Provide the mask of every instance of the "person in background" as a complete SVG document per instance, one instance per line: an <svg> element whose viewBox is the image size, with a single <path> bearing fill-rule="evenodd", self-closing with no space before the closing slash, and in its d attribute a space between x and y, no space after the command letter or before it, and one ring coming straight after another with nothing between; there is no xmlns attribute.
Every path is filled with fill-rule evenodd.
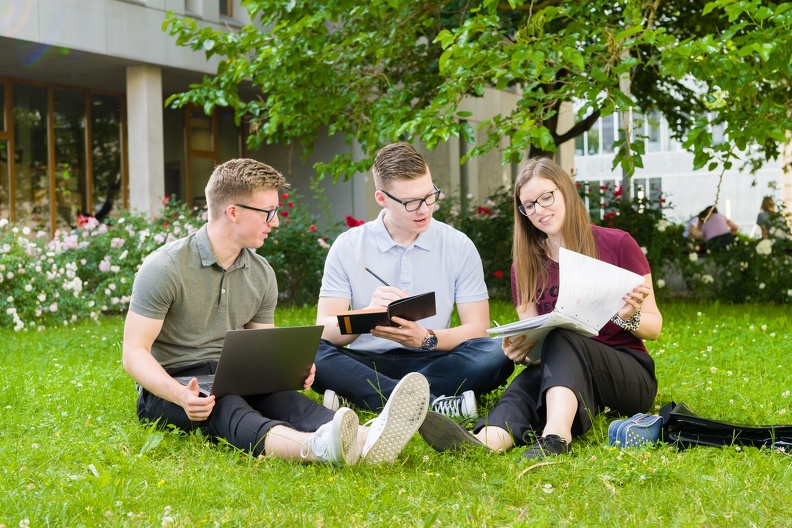
<svg viewBox="0 0 792 528"><path fill-rule="evenodd" d="M375 199L382 208L378 218L341 234L331 247L326 261L318 305L317 323L326 326L316 359L317 373L314 389L324 393L324 404L332 410L347 401L360 408L374 410L379 408L402 377L409 372L419 372L429 380L432 396L432 408L455 418L477 418L477 396L493 390L506 381L514 369L514 364L503 356L498 342L488 337L486 331L490 324L488 297L480 256L469 237L432 217L440 192L423 157L407 142L385 146L377 153L372 171L376 186ZM398 299L431 291L436 295L436 315L416 322L396 317L391 320L399 326L376 326L370 334L341 335L337 315L348 310L383 307ZM451 328L451 317L455 307L461 324Z"/></svg>
<svg viewBox="0 0 792 528"><path fill-rule="evenodd" d="M274 272L267 261L255 252L278 225L279 191L289 186L281 174L270 166L252 159L235 159L215 167L206 188L208 222L195 233L165 245L147 256L135 277L128 315L125 322L122 352L123 367L139 386L137 409L139 420L173 425L185 431L200 430L253 454L299 461L316 461L342 465L356 464L359 460L371 464L392 462L421 425L429 402L428 382L418 374L402 380L371 427L361 427L356 412L345 407L332 412L300 392L287 391L249 396L200 397L196 375L214 374L227 331L234 329L274 327L274 314L278 293ZM315 376L314 366L303 386L307 391ZM192 377L186 386L173 379L177 376Z"/></svg>
<svg viewBox="0 0 792 528"><path fill-rule="evenodd" d="M698 214L698 224L695 229L691 228L691 232L693 237L704 241L706 248L715 251L721 250L736 240L734 235L738 230L738 226L726 217L718 212L717 207L713 206L708 206Z"/></svg>
<svg viewBox="0 0 792 528"><path fill-rule="evenodd" d="M520 320L551 312L555 308L559 286L559 251L562 247L613 264L642 275L645 283L624 294L624 304L595 337L587 337L567 329L554 329L544 339L539 360L531 360L528 355L537 343L521 336L502 339L502 349L509 359L526 366L512 381L492 411L477 423L471 434L457 423L430 411L420 431L422 438L438 451L486 448L501 453L515 446L528 445L522 456L533 459L568 453L570 441L590 430L592 418L607 409L629 416L649 410L656 396L657 386L654 363L644 344L643 339L656 339L662 330L662 317L655 301L648 261L635 240L627 232L590 225L588 213L578 195L572 178L549 158L533 158L521 170L515 183L514 201L515 219L512 274L514 303Z"/></svg>
<svg viewBox="0 0 792 528"><path fill-rule="evenodd" d="M776 210L776 205L772 197L767 196L762 199L760 212L757 217L756 223L761 229L761 238L765 239L767 238L786 239L790 238L790 230L786 220L783 215Z"/></svg>

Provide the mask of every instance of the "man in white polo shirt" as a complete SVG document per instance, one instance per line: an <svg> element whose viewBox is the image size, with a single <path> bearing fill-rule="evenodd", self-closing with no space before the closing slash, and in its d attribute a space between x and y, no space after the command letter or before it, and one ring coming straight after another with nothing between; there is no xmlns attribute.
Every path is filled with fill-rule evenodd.
<svg viewBox="0 0 792 528"><path fill-rule="evenodd" d="M477 417L476 396L491 391L506 381L515 366L502 352L499 341L487 337L486 330L490 325L488 298L480 256L471 240L461 232L432 218L436 200L440 193L422 156L408 143L395 143L378 151L372 170L376 186L375 199L383 209L377 219L343 233L331 246L326 262L318 306L317 323L326 326L316 359L317 373L314 389L325 393L324 404L333 410L346 401L369 410L379 409L400 379L410 372L419 372L429 379L433 409L453 417ZM394 300L430 291L435 291L437 315L415 322L393 317L398 326L378 326L370 334L342 335L337 324L337 314L350 310L386 306ZM450 321L455 305L461 321L459 326L450 329Z"/></svg>

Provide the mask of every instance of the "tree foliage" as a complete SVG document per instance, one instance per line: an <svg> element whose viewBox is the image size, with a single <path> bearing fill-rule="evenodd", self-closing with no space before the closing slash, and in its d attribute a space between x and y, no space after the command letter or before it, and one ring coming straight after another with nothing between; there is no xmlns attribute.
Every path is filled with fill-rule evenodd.
<svg viewBox="0 0 792 528"><path fill-rule="evenodd" d="M792 4L744 0L592 0L588 1L460 0L331 0L296 2L292 0L246 0L245 5L254 23L229 32L216 32L194 20L169 14L163 27L181 44L220 58L217 74L169 99L169 105L200 104L209 113L217 105L234 107L238 121L245 119L253 132L249 140L252 149L264 143L300 142L307 156L320 134L340 134L364 156L354 156L354 148L317 167L318 173L347 178L370 167L370 157L383 145L396 140L420 140L431 149L455 136L473 145L466 157L475 157L495 149L502 152L504 161L519 161L527 154L551 150L589 129L599 117L632 110L645 114L658 109L669 121L673 135L695 154L695 167L729 165L745 153L755 168L775 156L790 127L792 23ZM481 97L488 88L513 90L520 96L516 108L479 121L475 131L461 107L465 97ZM617 162L630 174L641 165L642 139L634 136L629 142L617 141ZM559 134L556 124L562 102L579 101L574 127ZM723 122L730 141L714 145L710 127ZM253 85L256 97L243 97L239 87ZM629 78L632 88L627 94L619 84Z"/></svg>

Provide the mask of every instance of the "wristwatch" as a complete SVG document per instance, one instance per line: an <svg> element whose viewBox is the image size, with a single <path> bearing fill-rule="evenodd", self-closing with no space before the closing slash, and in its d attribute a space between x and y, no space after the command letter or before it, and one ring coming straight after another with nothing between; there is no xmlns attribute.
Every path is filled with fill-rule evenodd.
<svg viewBox="0 0 792 528"><path fill-rule="evenodd" d="M422 345L422 349L429 351L436 349L438 343L438 339L436 335L433 330L427 328L428 334L423 340Z"/></svg>

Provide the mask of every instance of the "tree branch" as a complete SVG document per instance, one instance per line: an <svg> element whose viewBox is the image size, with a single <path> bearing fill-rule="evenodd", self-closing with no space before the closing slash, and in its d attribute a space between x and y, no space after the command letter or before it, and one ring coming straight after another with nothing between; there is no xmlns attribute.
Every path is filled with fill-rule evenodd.
<svg viewBox="0 0 792 528"><path fill-rule="evenodd" d="M574 125L571 129L561 135L551 131L555 140L556 145L562 144L569 140L574 138L590 129L600 116L600 110L596 110L588 116Z"/></svg>

